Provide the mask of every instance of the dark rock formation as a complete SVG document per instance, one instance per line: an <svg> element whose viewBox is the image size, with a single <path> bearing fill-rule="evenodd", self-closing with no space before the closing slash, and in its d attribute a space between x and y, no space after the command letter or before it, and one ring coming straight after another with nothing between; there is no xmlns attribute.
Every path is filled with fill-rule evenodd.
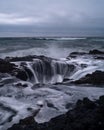
<svg viewBox="0 0 104 130"><path fill-rule="evenodd" d="M18 57L6 57L5 60L11 62L24 61L33 61L34 57L35 58L37 57L33 55L34 56L29 55L31 56Z"/></svg>
<svg viewBox="0 0 104 130"><path fill-rule="evenodd" d="M104 60L104 56L95 56L94 58L98 60Z"/></svg>
<svg viewBox="0 0 104 130"><path fill-rule="evenodd" d="M15 76L20 79L23 80L27 80L28 76L27 78L26 72L18 68L17 67L15 64L11 63L8 61L1 59L0 60L0 72L3 73L7 73L11 75Z"/></svg>
<svg viewBox="0 0 104 130"><path fill-rule="evenodd" d="M42 56L32 55L28 55L30 56L17 57L7 57L6 56L5 61L12 62L25 61L30 61L30 62L34 60L35 59L47 60L51 60L52 58L41 55Z"/></svg>
<svg viewBox="0 0 104 130"><path fill-rule="evenodd" d="M9 62L2 59L0 59L0 72L3 73L10 73L16 68L15 64L13 64Z"/></svg>
<svg viewBox="0 0 104 130"><path fill-rule="evenodd" d="M7 130L104 130L104 96L101 96L98 100L94 102L88 99L89 98L85 98L81 101L82 100L78 100L74 109L70 111L65 114L59 116L50 120L49 122L41 124L39 124L35 122L33 117L32 116L24 119L19 122L19 124L16 124L14 125L10 128Z"/></svg>
<svg viewBox="0 0 104 130"><path fill-rule="evenodd" d="M104 54L104 52L103 51L95 50L97 49L89 51L89 54L94 54L92 55L99 54Z"/></svg>
<svg viewBox="0 0 104 130"><path fill-rule="evenodd" d="M75 70L76 66L72 64L69 65L69 64L63 62L63 63L59 60L44 56L34 56L36 55L32 56L16 57L7 57L3 60L4 59L1 59L0 70L1 73L7 73L16 77L20 79L25 81L28 80L33 81L33 80L37 82L37 78L38 79L40 83L41 82L43 83L44 80L42 79L47 79L45 80L50 81L52 77L56 74L62 75L66 74L64 73L65 71L67 76L68 75ZM17 66L16 67L15 62L20 62L19 66ZM34 77L34 72L37 75L35 76ZM31 63L27 63L28 60ZM12 64L13 63L15 64Z"/></svg>
<svg viewBox="0 0 104 130"><path fill-rule="evenodd" d="M15 69L12 73L13 76L15 76L20 79L26 81L28 78L27 73L23 70L19 69Z"/></svg>
<svg viewBox="0 0 104 130"><path fill-rule="evenodd" d="M0 59L0 72L3 73L7 73L16 77L20 79L25 81L29 79L30 80L34 80L34 76L33 71L34 71L38 74L36 75L39 80L40 78L42 83L43 81L43 76L45 76L45 79L50 80L51 80L51 77L54 76L55 73L60 75L63 74L65 73L63 72L68 72L65 74L69 76L72 72L74 72L76 68L75 64L70 64L70 65L62 63L59 60L44 56L43 56L29 55L31 56L17 57L7 57L4 59ZM101 75L97 73L95 76L93 74L92 76L88 75L80 80L75 82L76 83L90 83L95 84L99 83L102 84L104 80L104 76L98 76ZM101 54L104 54L104 52L97 50L93 50L88 53L82 52L72 52L69 56L69 58L74 58L78 56L81 56L86 55L86 56L91 54L91 58L93 54L93 57L96 59L104 59L104 56ZM28 61L32 63L30 66L33 70L29 69L26 61ZM17 61L21 62L20 66L18 67L14 64L15 62L19 62ZM82 68L86 68L87 66L86 64L82 64L80 65ZM53 68L54 66L55 72L54 74ZM54 60L56 62L51 62ZM12 61L13 63L11 63ZM95 55L96 54L98 55Z"/></svg>
<svg viewBox="0 0 104 130"><path fill-rule="evenodd" d="M76 58L78 56L84 55L88 53L82 52L74 52L70 53L70 54L67 58L71 57L72 58Z"/></svg>
<svg viewBox="0 0 104 130"><path fill-rule="evenodd" d="M96 70L98 71L93 72L92 74L88 74L84 77L76 81L74 81L74 83L79 84L104 84L104 72L100 71Z"/></svg>
<svg viewBox="0 0 104 130"><path fill-rule="evenodd" d="M20 87L21 89L21 87L25 88L29 86L27 84L17 83L15 84L14 85L19 88Z"/></svg>
<svg viewBox="0 0 104 130"><path fill-rule="evenodd" d="M68 57L67 56L68 59L73 58L75 58L79 56L88 55L92 55L96 58L94 59L104 59L103 54L104 56L104 52L102 51L101 51L94 49L95 50L90 50L89 53L83 52L74 52L70 53Z"/></svg>

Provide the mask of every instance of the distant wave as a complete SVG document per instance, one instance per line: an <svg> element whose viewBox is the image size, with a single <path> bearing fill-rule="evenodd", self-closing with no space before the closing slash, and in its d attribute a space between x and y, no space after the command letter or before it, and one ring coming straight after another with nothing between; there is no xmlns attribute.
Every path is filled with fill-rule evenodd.
<svg viewBox="0 0 104 130"><path fill-rule="evenodd" d="M63 37L61 38L54 38L57 40L82 40L87 38L81 37Z"/></svg>
<svg viewBox="0 0 104 130"><path fill-rule="evenodd" d="M61 41L61 40L63 41L67 41L70 40L68 41L72 40L70 41L75 40L85 40L98 41L103 41L104 43L104 37L6 37L8 38L4 37L6 38L0 38L0 41L5 40L44 40L42 41L46 40L50 40Z"/></svg>
<svg viewBox="0 0 104 130"><path fill-rule="evenodd" d="M83 40L88 38L86 37L28 37L23 39L37 40L65 40L63 41L68 40ZM20 37L20 39L21 39L21 38Z"/></svg>

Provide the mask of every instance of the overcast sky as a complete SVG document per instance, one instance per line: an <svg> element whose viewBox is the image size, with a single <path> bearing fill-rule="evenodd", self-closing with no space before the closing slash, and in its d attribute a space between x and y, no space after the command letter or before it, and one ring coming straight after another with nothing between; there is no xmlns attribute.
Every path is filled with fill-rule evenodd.
<svg viewBox="0 0 104 130"><path fill-rule="evenodd" d="M103 35L104 33L104 0L0 0L0 36L42 36L46 35L53 36L59 36L63 35L68 36L79 35Z"/></svg>

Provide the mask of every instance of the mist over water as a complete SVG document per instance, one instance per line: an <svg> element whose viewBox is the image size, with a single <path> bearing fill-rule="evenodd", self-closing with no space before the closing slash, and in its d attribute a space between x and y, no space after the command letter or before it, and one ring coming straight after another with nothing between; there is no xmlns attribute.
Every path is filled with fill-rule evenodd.
<svg viewBox="0 0 104 130"><path fill-rule="evenodd" d="M38 114L35 116L35 120L39 123L48 122L52 118L62 114L73 108L77 100L82 98L87 97L93 100L97 99L101 94L102 96L104 92L104 88L93 86L91 85L88 87L84 85L83 86L70 85L64 84L66 80L75 81L83 77L87 74L91 74L97 70L104 71L104 61L100 59L96 59L91 55L81 55L76 58L70 58L72 57L66 58L70 53L74 51L79 52L88 52L90 50L96 49L104 51L104 37L98 38L86 38L88 37L82 38L77 37L71 38L41 38L0 38L0 58L4 58L8 56L11 57L22 57L22 62L21 60L13 61L8 61L16 65L15 74L21 70L23 78L25 75L26 79L25 80L18 77L18 76L5 73L0 73L0 105L2 106L0 109L0 117L3 117L0 121L0 130L7 130L7 128L11 127L14 123L18 123L20 119L22 119L31 115L38 110ZM28 56L30 55L36 55L32 60L24 59L22 56ZM0 61L6 61L13 58L8 58ZM43 106L41 109L38 104L42 104ZM69 108L66 107L68 104ZM17 71L17 67L19 70ZM51 106L48 104L52 104ZM31 59L31 56L29 58Z"/></svg>
<svg viewBox="0 0 104 130"><path fill-rule="evenodd" d="M100 37L102 38L0 38L0 57L13 56L18 56L35 55L44 55L49 57L58 58L66 58L69 54L70 52L77 51L88 51L92 49L98 49L103 50L104 48L104 38Z"/></svg>

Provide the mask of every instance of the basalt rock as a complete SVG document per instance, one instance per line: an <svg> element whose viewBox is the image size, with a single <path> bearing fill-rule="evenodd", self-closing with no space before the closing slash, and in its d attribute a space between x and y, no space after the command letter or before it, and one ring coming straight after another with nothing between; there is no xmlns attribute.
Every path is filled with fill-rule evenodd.
<svg viewBox="0 0 104 130"><path fill-rule="evenodd" d="M0 72L3 73L11 73L16 67L16 65L7 61L6 61L2 59L0 59Z"/></svg>
<svg viewBox="0 0 104 130"><path fill-rule="evenodd" d="M7 57L6 56L5 61L12 62L25 61L29 61L31 62L35 59L37 59L46 60L44 61L48 60L48 61L52 59L53 58L46 57L42 55L39 56L35 55L28 55L30 56L17 57Z"/></svg>
<svg viewBox="0 0 104 130"><path fill-rule="evenodd" d="M13 76L15 76L20 79L23 80L27 80L28 77L27 76L26 72L18 68L17 67L15 64L11 63L8 61L1 59L0 60L0 73L5 73L6 74L7 73Z"/></svg>
<svg viewBox="0 0 104 130"><path fill-rule="evenodd" d="M96 70L98 71L93 72L92 74L88 74L84 77L76 81L73 82L76 84L104 84L104 72L100 71Z"/></svg>
<svg viewBox="0 0 104 130"><path fill-rule="evenodd" d="M67 58L71 57L72 58L76 58L78 56L86 55L88 53L82 52L74 52L70 53L70 54Z"/></svg>
<svg viewBox="0 0 104 130"><path fill-rule="evenodd" d="M37 57L33 55L34 56L30 56L18 57L6 57L5 60L11 62L26 61L33 61L34 57L35 58Z"/></svg>
<svg viewBox="0 0 104 130"><path fill-rule="evenodd" d="M42 82L40 83L45 83L46 81L49 82L53 80L53 82L61 82L58 80L60 80L58 76L57 76L57 80L57 81L55 81L56 79L52 79L57 75L63 75L61 76L65 75L66 76L70 75L75 69L77 67L73 64L67 64L66 62L55 59L49 57L43 56L35 56L36 55L32 56L16 57L7 57L3 60L2 58L1 61L2 63L0 65L1 69L0 72L5 73L11 74L12 75L20 79L25 81L28 80L36 82L34 83ZM16 67L15 62L19 62L17 66ZM61 80L63 80L62 78Z"/></svg>
<svg viewBox="0 0 104 130"><path fill-rule="evenodd" d="M104 56L95 56L94 58L98 60L104 60Z"/></svg>
<svg viewBox="0 0 104 130"><path fill-rule="evenodd" d="M101 51L94 49L95 50L90 50L89 53L83 52L74 52L70 53L68 57L67 56L68 60L71 56L71 58L75 58L79 56L90 55L95 57L95 59L104 59L103 54L104 56L104 52L102 51Z"/></svg>
<svg viewBox="0 0 104 130"><path fill-rule="evenodd" d="M89 51L89 54L95 54L93 55L98 54L104 54L104 52L103 51L95 50L97 49Z"/></svg>
<svg viewBox="0 0 104 130"><path fill-rule="evenodd" d="M24 81L26 81L28 78L27 73L23 70L19 69L15 69L17 70L13 71L12 75L15 76L20 79Z"/></svg>
<svg viewBox="0 0 104 130"><path fill-rule="evenodd" d="M7 130L104 130L104 96L102 96L96 101L92 101L87 98L85 98L82 100L78 100L74 109L69 111L65 114L59 116L50 120L49 122L41 124L36 123L33 117L26 118L21 121L17 124L14 125L10 128Z"/></svg>

